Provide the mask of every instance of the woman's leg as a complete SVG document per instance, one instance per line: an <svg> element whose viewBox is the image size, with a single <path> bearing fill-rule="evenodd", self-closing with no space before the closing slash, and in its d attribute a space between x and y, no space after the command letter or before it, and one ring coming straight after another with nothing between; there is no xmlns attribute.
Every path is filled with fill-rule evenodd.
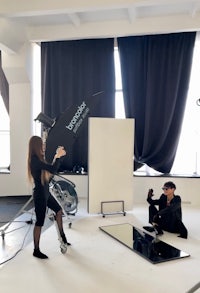
<svg viewBox="0 0 200 293"><path fill-rule="evenodd" d="M67 241L64 231L63 226L63 222L62 218L63 214L62 209L60 205L51 194L50 194L48 198L47 204L48 208L49 208L54 211L55 215L55 219L57 223L58 229L60 233L60 235L64 243L68 245L72 245Z"/></svg>
<svg viewBox="0 0 200 293"><path fill-rule="evenodd" d="M64 234L63 226L62 215L62 209L60 209L56 214L55 218L58 226L59 231L61 235Z"/></svg>
<svg viewBox="0 0 200 293"><path fill-rule="evenodd" d="M35 194L34 199L35 211L36 217L36 221L33 232L34 249L33 256L34 256L38 258L44 259L48 258L46 255L41 252L40 251L40 239L42 227L44 223L45 219L46 211L46 200L44 196L39 195Z"/></svg>
<svg viewBox="0 0 200 293"><path fill-rule="evenodd" d="M71 245L67 240L64 232L63 225L62 214L63 216L62 209L60 209L56 214L55 218L57 223L60 234L62 239L65 244L70 245Z"/></svg>
<svg viewBox="0 0 200 293"><path fill-rule="evenodd" d="M39 245L41 232L42 227L41 226L37 226L35 225L33 232L34 245L34 249L39 249Z"/></svg>
<svg viewBox="0 0 200 293"><path fill-rule="evenodd" d="M33 256L34 256L41 259L47 259L48 257L48 256L42 253L39 248L40 239L41 231L42 227L41 226L37 226L35 225L33 232L34 245L34 249Z"/></svg>

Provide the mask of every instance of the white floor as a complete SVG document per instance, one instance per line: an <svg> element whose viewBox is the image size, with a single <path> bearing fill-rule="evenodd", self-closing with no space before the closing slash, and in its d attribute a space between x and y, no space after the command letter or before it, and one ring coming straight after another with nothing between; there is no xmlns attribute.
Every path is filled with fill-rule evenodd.
<svg viewBox="0 0 200 293"><path fill-rule="evenodd" d="M11 258L11 259L0 266L0 289L2 293L35 292L62 293L66 292L81 293L119 293L123 292L128 293L161 293L185 293L196 284L200 281L200 233L199 222L200 208L192 207L188 205L183 206L183 216L184 222L189 231L189 236L187 240L179 238L175 235L166 232L161 236L162 240L190 254L190 257L158 264L152 264L106 234L98 228L101 226L123 223L130 223L140 228L144 225L148 225L147 218L147 206L138 206L124 216L118 215L107 216L104 218L100 215L88 215L86 211L86 199L79 199L79 211L74 218L72 216L72 226L70 230L67 219L64 222L65 231L68 239L72 244L68 249L67 254L61 254L59 246L55 226L50 223L42 235L41 250L49 256L49 260L40 260L32 256L33 247L32 238L32 225L24 224L24 228L18 229L20 223L12 224L6 232L5 240L0 249L0 259L1 263ZM24 240L24 245L21 251L15 257L14 255L22 246ZM28 219L31 215L24 215ZM199 288L194 292L200 292Z"/></svg>

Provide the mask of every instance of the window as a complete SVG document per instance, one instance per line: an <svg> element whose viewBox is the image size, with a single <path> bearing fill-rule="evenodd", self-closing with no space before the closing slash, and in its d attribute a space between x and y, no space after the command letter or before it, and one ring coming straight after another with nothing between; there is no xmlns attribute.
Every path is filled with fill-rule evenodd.
<svg viewBox="0 0 200 293"><path fill-rule="evenodd" d="M193 56L193 61L191 75L190 83L183 124L175 161L174 162L171 172L172 175L176 174L185 175L194 175L200 174L200 108L199 104L200 92L199 84L200 68L200 41L197 36Z"/></svg>
<svg viewBox="0 0 200 293"><path fill-rule="evenodd" d="M33 119L35 119L41 111L41 48L39 44L34 43L32 48L33 50L33 100L32 107ZM40 124L37 120L34 124L34 128L33 131L34 135L42 136L41 135L41 122Z"/></svg>
<svg viewBox="0 0 200 293"><path fill-rule="evenodd" d="M200 36L196 41L194 50L193 59L192 69L191 73L190 84L183 123L182 130L179 143L175 160L171 171L171 175L191 176L200 175L200 90L199 86L200 66ZM119 59L118 49L116 46L115 49L114 54L115 58L116 80L116 118L125 118L124 106L123 101L123 95L121 77ZM151 168L146 165L144 165L133 174L137 175L150 176L160 175L163 174Z"/></svg>
<svg viewBox="0 0 200 293"><path fill-rule="evenodd" d="M125 118L125 114L123 98L122 84L121 75L120 63L118 49L115 45L114 52L115 70L116 89L115 100L115 118Z"/></svg>

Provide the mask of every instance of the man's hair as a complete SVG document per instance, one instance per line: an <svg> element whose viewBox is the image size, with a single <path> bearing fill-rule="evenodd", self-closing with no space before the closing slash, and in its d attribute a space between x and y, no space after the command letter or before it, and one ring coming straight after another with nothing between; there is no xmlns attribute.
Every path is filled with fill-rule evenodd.
<svg viewBox="0 0 200 293"><path fill-rule="evenodd" d="M164 186L169 188L173 188L176 189L176 185L171 181L169 181L165 183Z"/></svg>

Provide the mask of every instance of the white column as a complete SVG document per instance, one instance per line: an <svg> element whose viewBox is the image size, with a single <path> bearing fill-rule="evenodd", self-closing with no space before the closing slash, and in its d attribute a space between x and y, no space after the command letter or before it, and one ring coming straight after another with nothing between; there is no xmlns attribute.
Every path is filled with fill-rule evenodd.
<svg viewBox="0 0 200 293"><path fill-rule="evenodd" d="M133 161L134 139L134 119L124 119L102 118L89 118L89 160L88 164L89 168L88 183L89 196L88 201L88 209L89 213L101 213L101 201L118 201L123 200L125 205L125 210L131 210L133 206ZM112 212L116 211L120 207L118 203L106 207Z"/></svg>
<svg viewBox="0 0 200 293"><path fill-rule="evenodd" d="M25 195L30 194L32 187L28 184L27 175L27 161L28 141L32 133L32 120L31 83L32 76L31 63L31 47L29 44L23 46L18 53L10 54L2 53L2 66L9 84L9 103L10 125L11 156L10 169L10 174L0 174L0 196L19 195Z"/></svg>

